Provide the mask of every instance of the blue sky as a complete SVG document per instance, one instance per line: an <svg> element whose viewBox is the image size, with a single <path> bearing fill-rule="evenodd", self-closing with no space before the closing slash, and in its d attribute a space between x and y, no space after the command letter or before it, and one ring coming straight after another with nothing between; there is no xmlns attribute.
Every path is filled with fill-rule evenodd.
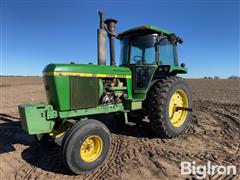
<svg viewBox="0 0 240 180"><path fill-rule="evenodd" d="M175 33L184 39L184 43L179 48L179 58L180 62L184 62L189 69L187 77L191 77L195 78L199 77L216 75L224 78L233 75L239 75L240 68L239 61L239 5L239 0L203 0L191 1L187 0L181 1L168 1L164 0L154 1L107 1L47 0L1 0L1 74L6 75L40 75L44 67L50 63L68 63L72 61L79 63L97 62L97 57L96 30L99 25L99 18L97 14L97 9L101 9L105 11L105 16L114 18L118 20L117 28L117 32L121 32L132 27L149 24L153 24ZM119 42L117 39L116 44L116 60L119 61Z"/></svg>

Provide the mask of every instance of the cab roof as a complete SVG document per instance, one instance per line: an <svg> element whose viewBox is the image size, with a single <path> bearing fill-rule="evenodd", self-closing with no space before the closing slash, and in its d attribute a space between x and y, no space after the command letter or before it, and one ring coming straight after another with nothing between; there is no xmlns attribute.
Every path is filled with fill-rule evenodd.
<svg viewBox="0 0 240 180"><path fill-rule="evenodd" d="M140 26L133 28L132 28L128 30L118 34L117 37L118 39L122 39L126 36L131 34L144 32L149 33L161 33L165 35L168 35L172 33L170 32L169 32L156 26L152 25L143 25L145 26Z"/></svg>

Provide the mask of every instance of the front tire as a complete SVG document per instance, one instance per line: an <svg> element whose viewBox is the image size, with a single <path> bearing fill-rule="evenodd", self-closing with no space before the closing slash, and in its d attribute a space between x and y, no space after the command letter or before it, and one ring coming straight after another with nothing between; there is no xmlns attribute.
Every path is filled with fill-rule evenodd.
<svg viewBox="0 0 240 180"><path fill-rule="evenodd" d="M192 101L192 97L191 92L186 82L182 78L178 77L168 77L161 79L153 85L149 92L147 100L148 107L149 111L149 115L150 123L152 129L155 133L161 137L166 137L170 138L175 137L183 133L187 127L190 119L191 113L190 111L182 110L178 110L177 107L191 108Z"/></svg>
<svg viewBox="0 0 240 180"><path fill-rule="evenodd" d="M62 144L62 151L64 162L67 168L72 172L76 174L84 174L88 172L92 171L100 166L107 158L110 150L111 142L110 133L107 127L102 123L96 120L88 119L81 121L75 125L68 131L64 137Z"/></svg>

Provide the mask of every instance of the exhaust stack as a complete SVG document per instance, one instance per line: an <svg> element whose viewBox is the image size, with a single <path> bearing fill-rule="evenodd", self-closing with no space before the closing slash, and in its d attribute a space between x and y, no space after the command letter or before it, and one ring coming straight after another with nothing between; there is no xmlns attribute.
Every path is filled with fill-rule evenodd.
<svg viewBox="0 0 240 180"><path fill-rule="evenodd" d="M107 29L106 29L108 33L109 40L110 52L110 65L114 66L115 64L116 66L115 57L115 42L114 44L115 36L115 26L117 22L117 20L113 19L107 19L103 22L107 25Z"/></svg>
<svg viewBox="0 0 240 180"><path fill-rule="evenodd" d="M100 17L100 27L97 31L97 41L98 57L98 65L106 65L106 32L104 26L104 14L103 12L99 10L98 13Z"/></svg>

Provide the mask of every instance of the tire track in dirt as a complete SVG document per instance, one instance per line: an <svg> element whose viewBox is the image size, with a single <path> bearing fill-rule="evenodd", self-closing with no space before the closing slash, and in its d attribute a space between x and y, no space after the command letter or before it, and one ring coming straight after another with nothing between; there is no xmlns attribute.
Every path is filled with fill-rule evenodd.
<svg viewBox="0 0 240 180"><path fill-rule="evenodd" d="M238 152L240 144L239 140L240 138L240 117L239 113L240 108L240 104L221 103L205 101L199 101L197 107L197 111L208 116L213 119L217 122L216 126L220 127L220 131L214 131L214 135L210 133L210 134L204 138L208 141L214 139L211 137L215 137L214 143L218 144L219 149L214 149L210 156L207 154L192 154L193 157L196 157L203 161L209 160L217 165L236 165L237 169L240 169L239 163L240 165L240 158L234 157ZM217 179L231 179L235 177L231 175L227 176L221 176L215 175L208 178ZM203 126L201 128L205 126L209 128L215 124L210 124L207 122L202 122ZM201 137L205 137L206 133L200 133Z"/></svg>
<svg viewBox="0 0 240 180"><path fill-rule="evenodd" d="M1 158L2 161L5 161L1 164L7 165L14 175L15 179L25 179L46 178L63 179L67 178L80 179L107 179L111 177L111 173L106 173L111 171L117 172L118 167L115 162L115 158L117 157L119 152L122 147L123 143L119 136L115 134L112 134L112 145L111 152L109 156L108 161L103 164L99 169L91 173L87 174L83 176L79 176L63 175L65 174L69 174L63 165L59 147L51 148L46 148L40 147L35 143L33 138L25 133L21 128L20 123L14 121L17 120L12 118L4 116L0 116L0 122L1 120L0 129L0 153L8 154L7 156L9 158ZM17 159L13 157L9 154L11 151L17 151L22 158ZM21 144L26 146L17 146L15 150L15 144ZM7 163L8 161L16 163L11 164ZM20 164L17 169L16 168L16 164ZM114 175L117 177L117 174Z"/></svg>
<svg viewBox="0 0 240 180"><path fill-rule="evenodd" d="M54 148L48 149L40 148L34 143L33 139L22 130L19 123L13 118L0 117L1 124L0 125L0 154L4 167L0 168L0 171L7 175L2 178L7 179L13 178L6 174L12 174L17 179L88 179L125 179L129 177L124 175L129 173L129 168L134 173L139 173L141 178L147 178L149 173L153 178L173 178L174 173L170 170L176 169L175 175L179 177L180 168L179 165L182 160L191 161L195 161L200 164L204 164L209 160L217 165L232 164L240 164L239 139L239 116L240 104L224 104L205 101L194 101L194 110L191 121L185 133L177 138L171 139L161 139L153 136L146 127L142 129L138 127L134 127L131 135L122 134L122 129L118 132L112 134L112 149L108 161L97 170L84 176L73 176L64 168L61 157L59 153L59 148ZM208 179L231 179L231 177L225 177L217 175L208 176ZM137 133L142 130L146 132L146 137L139 137ZM193 144L202 143L198 149ZM194 146L192 147L188 148L189 144ZM188 177L194 179L194 175ZM202 144L206 147L201 148ZM15 154L11 153L15 150Z"/></svg>
<svg viewBox="0 0 240 180"><path fill-rule="evenodd" d="M146 145L142 145L145 143L152 140L146 139L146 141L143 139L140 140L141 147L133 149L134 152L139 151L140 153L147 154L147 152L152 152L158 154L161 158L166 160L168 162L174 163L180 170L179 165L181 162L181 160L196 161L203 164L209 161L219 165L223 165L223 162L233 163L232 159L228 158L232 154L228 154L225 156L222 155L221 146L218 150L209 148L212 150L208 153L197 151L193 153L189 153L188 151L184 151L184 147L193 142L188 140L192 138L191 136L197 137L195 139L200 139L208 145L206 146L211 146L211 143L206 143L209 139L213 139L213 143L215 141L212 137L216 136L216 132L220 133L221 131L208 132L208 128L204 126L215 126L212 122L208 122L205 118L204 114L211 119L217 118L213 114L218 112L221 118L222 114L217 111L217 112L209 113L207 107L209 107L209 101L202 109L202 102L196 102L195 109L196 113L193 114L190 125L188 127L185 133L179 137L174 139L160 139L156 140ZM239 136L239 129L236 123L230 126L233 131L229 131L223 126L222 126L221 122L217 122L216 126L219 126L224 129L224 133L230 136ZM224 107L231 112L234 110L238 110L240 106L232 104L218 104L217 107L215 103L212 104L216 109ZM172 147L176 147L180 144L184 144L181 149L183 149L183 153L176 151L169 151ZM155 144L153 143L161 145L163 150L159 150L160 146L152 147L150 146ZM232 142L230 137L226 140ZM199 115L203 117L203 119L199 119ZM237 112L233 116L238 116ZM219 144L221 144L221 139L219 139ZM239 142L236 138L234 142ZM232 118L227 116L223 118ZM217 178L228 178L226 177L219 177ZM215 179L216 175L211 178ZM240 163L236 162L235 164ZM229 121L228 119L225 121Z"/></svg>
<svg viewBox="0 0 240 180"><path fill-rule="evenodd" d="M2 168L7 168L9 172L10 173L4 173L6 179L10 179L9 174L12 176L16 177L14 173L18 171L21 172L21 168L24 163L21 159L20 156L20 151L16 145L17 144L23 144L21 145L28 144L29 140L25 140L30 138L29 137L29 136L25 134L24 133L20 126L20 122L16 122L16 118L1 114L0 117L0 149ZM26 173L24 173L25 177Z"/></svg>
<svg viewBox="0 0 240 180"><path fill-rule="evenodd" d="M216 165L225 165L240 164L239 159L234 160L234 157L231 158L232 155L237 153L239 146L239 138L238 115L237 111L239 110L240 105L236 104L224 104L208 102L196 101L195 103L194 112L189 126L184 134L177 138L171 139L155 139L142 138L133 140L128 143L125 152L122 152L118 158L122 167L122 170L125 172L127 168L126 163L137 158L141 158L141 154L146 154L152 163L152 164L156 164L160 163L158 166L159 171L168 177L166 168L161 165L161 161L156 161L154 160L158 155L163 160L174 165L180 170L179 166L182 160L188 161L190 162L195 161L202 165L203 165L210 161ZM205 144L206 148L203 150L194 149L192 153L187 150L184 149L189 145L187 144L192 144L195 140L199 140ZM206 177L209 179L231 179L235 176L220 176L216 174L216 175ZM221 147L228 147L228 151L223 152ZM136 161L139 166L143 165L139 159ZM225 127L225 123L229 124L228 128ZM224 108L226 112L222 112L221 108ZM214 143L217 143L216 147L212 147ZM193 179L197 177L194 176L188 176ZM182 150L178 152L175 147ZM230 148L234 153L229 152ZM130 140L126 138L126 142ZM234 141L235 144L230 145ZM135 143L135 147L131 145ZM212 138L216 136L216 139ZM206 149L210 149L207 152Z"/></svg>
<svg viewBox="0 0 240 180"><path fill-rule="evenodd" d="M1 121L0 128L0 137L1 135L0 143L1 157L2 163L10 169L11 174L13 174L16 179L27 179L29 175L30 174L34 173L34 169L36 169L37 168L33 167L25 162L20 158L17 159L15 156L17 153L18 157L21 157L21 152L25 149L21 146L17 146L17 144L26 145L30 145L28 144L32 142L32 138L28 135L26 135L22 129L21 130L20 123L15 121L17 119L2 115L0 117ZM13 151L17 152L13 156L11 152L15 152ZM10 164L8 162L14 162ZM39 174L35 173L37 174L35 175L41 175Z"/></svg>

